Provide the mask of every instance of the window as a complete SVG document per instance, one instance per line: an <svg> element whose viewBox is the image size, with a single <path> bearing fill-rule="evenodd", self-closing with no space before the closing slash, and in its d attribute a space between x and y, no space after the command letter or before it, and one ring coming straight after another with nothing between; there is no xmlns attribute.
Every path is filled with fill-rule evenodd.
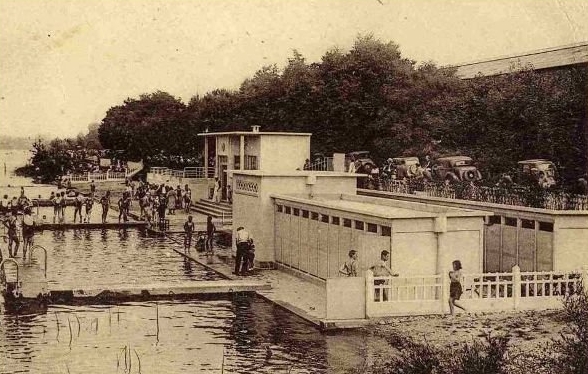
<svg viewBox="0 0 588 374"><path fill-rule="evenodd" d="M311 219L314 220L318 220L319 216L320 215L316 212L311 212Z"/></svg>
<svg viewBox="0 0 588 374"><path fill-rule="evenodd" d="M321 214L321 222L325 223L329 223L329 216L327 215Z"/></svg>
<svg viewBox="0 0 588 374"><path fill-rule="evenodd" d="M521 227L527 229L534 229L535 227L535 222L534 220L522 219L521 222Z"/></svg>
<svg viewBox="0 0 588 374"><path fill-rule="evenodd" d="M515 218L509 217L505 217L505 225L510 226L516 227L517 225L517 219Z"/></svg>
<svg viewBox="0 0 588 374"><path fill-rule="evenodd" d="M300 210L297 208L293 208L293 215L295 216L299 216L300 214Z"/></svg>
<svg viewBox="0 0 588 374"><path fill-rule="evenodd" d="M373 233L377 233L377 226L376 224L368 223L367 226L367 231Z"/></svg>
<svg viewBox="0 0 588 374"><path fill-rule="evenodd" d="M288 206L286 206L285 209L285 214L291 214L291 208Z"/></svg>
<svg viewBox="0 0 588 374"><path fill-rule="evenodd" d="M381 234L382 236L386 236L390 237L391 235L391 227L387 226L381 226Z"/></svg>
<svg viewBox="0 0 588 374"><path fill-rule="evenodd" d="M348 227L351 228L351 221L350 219L346 219L346 217L343 221L343 225L344 227Z"/></svg>
<svg viewBox="0 0 588 374"><path fill-rule="evenodd" d="M364 230L364 222L362 221L355 221L355 228L359 230Z"/></svg>
<svg viewBox="0 0 588 374"><path fill-rule="evenodd" d="M488 219L488 223L489 225L496 224L501 224L501 216L497 215L493 215L495 216L489 216Z"/></svg>
<svg viewBox="0 0 588 374"><path fill-rule="evenodd" d="M236 155L238 156L234 156L234 168L235 170L239 170L240 168L240 156Z"/></svg>
<svg viewBox="0 0 588 374"><path fill-rule="evenodd" d="M281 205L277 205L277 212L280 212L280 214L283 210L283 206Z"/></svg>
<svg viewBox="0 0 588 374"><path fill-rule="evenodd" d="M547 222L539 222L539 230L542 231L553 232L553 223Z"/></svg>
<svg viewBox="0 0 588 374"><path fill-rule="evenodd" d="M307 210L302 210L302 217L305 218L309 218L309 211Z"/></svg>
<svg viewBox="0 0 588 374"><path fill-rule="evenodd" d="M245 156L245 170L257 170L257 157L255 156Z"/></svg>
<svg viewBox="0 0 588 374"><path fill-rule="evenodd" d="M339 217L333 217L335 216L331 217L331 223L334 225L340 225L340 221Z"/></svg>

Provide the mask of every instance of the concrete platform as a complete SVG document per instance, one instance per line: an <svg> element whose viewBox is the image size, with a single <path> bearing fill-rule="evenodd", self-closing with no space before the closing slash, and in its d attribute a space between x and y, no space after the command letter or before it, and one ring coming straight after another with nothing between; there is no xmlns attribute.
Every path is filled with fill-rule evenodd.
<svg viewBox="0 0 588 374"><path fill-rule="evenodd" d="M51 290L48 297L53 303L68 302L80 302L96 300L122 301L138 299L165 299L186 296L195 296L205 294L225 294L253 292L260 290L272 289L270 284L256 281L246 280L239 281L225 280L219 281L199 281L181 282L173 285L167 284L152 284L125 286L117 285L106 285L93 288L73 290Z"/></svg>
<svg viewBox="0 0 588 374"><path fill-rule="evenodd" d="M136 228L143 228L147 227L147 223L142 221L129 221L118 223L119 222L95 223L64 223L60 224L56 223L42 223L35 226L36 230L47 230L70 229L113 229Z"/></svg>

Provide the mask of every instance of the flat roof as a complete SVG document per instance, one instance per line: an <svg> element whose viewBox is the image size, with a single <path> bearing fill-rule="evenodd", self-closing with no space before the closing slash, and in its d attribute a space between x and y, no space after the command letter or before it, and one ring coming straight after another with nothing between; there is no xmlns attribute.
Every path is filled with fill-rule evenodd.
<svg viewBox="0 0 588 374"><path fill-rule="evenodd" d="M228 173L231 173L241 175L259 176L266 177L286 177L313 176L346 177L367 177L367 174L327 171L298 170L275 172L269 172L261 170L227 170Z"/></svg>
<svg viewBox="0 0 588 374"><path fill-rule="evenodd" d="M201 136L215 136L238 135L250 135L248 136L255 135L284 136L311 136L313 133L305 133L283 132L264 132L258 131L260 132L244 131L231 131L229 132L214 132L200 133L196 135Z"/></svg>
<svg viewBox="0 0 588 374"><path fill-rule="evenodd" d="M578 43L537 50L517 55L504 56L466 63L453 65L457 69L456 76L463 79L470 79L479 76L490 76L510 73L513 68L516 70L520 67L524 68L530 65L533 70L537 70L567 66L588 63L588 41Z"/></svg>
<svg viewBox="0 0 588 374"><path fill-rule="evenodd" d="M464 209L452 208L444 206L428 206L429 210L425 204L407 204L400 202L394 205L394 200L386 199L382 199L382 202L386 201L386 204L376 204L378 198L367 199L364 201L350 200L348 195L343 195L338 199L324 195L315 196L310 198L289 195L271 194L271 197L280 200L336 210L388 219L417 218L434 218L443 215L449 217L460 217L483 216L489 214L486 212L468 209Z"/></svg>

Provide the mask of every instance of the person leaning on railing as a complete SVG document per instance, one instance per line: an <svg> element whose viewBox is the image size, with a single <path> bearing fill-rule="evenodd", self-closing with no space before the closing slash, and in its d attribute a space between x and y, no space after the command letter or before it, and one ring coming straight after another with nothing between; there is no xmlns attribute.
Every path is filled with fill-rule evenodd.
<svg viewBox="0 0 588 374"><path fill-rule="evenodd" d="M372 271L375 278L382 277L398 277L398 274L393 272L389 266L388 268L388 264L390 257L390 253L386 250L381 251L380 261L369 269L373 270ZM389 298L388 292L388 288L386 287L382 289L382 300L380 300L380 289L376 288L374 298L375 301L387 301ZM376 286L389 284L389 280L385 279L374 279L374 285Z"/></svg>
<svg viewBox="0 0 588 374"><path fill-rule="evenodd" d="M340 268L339 270L339 274L350 277L355 277L358 275L357 268L357 251L355 250L350 250L348 254L349 258Z"/></svg>

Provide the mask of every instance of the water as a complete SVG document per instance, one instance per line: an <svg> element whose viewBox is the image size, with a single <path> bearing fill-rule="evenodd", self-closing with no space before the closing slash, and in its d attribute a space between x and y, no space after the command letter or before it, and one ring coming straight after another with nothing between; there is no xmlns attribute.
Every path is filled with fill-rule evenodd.
<svg viewBox="0 0 588 374"><path fill-rule="evenodd" d="M383 341L359 332L341 332L334 334L323 334L299 318L255 296L228 295L214 300L162 301L83 306L53 305L46 310L24 315L12 314L0 309L0 373L221 373L221 366L224 373L341 373L382 353ZM94 288L100 285L172 284L181 281L215 280L219 277L195 263L186 261L171 249L182 247L166 238L149 238L137 230L85 230L46 231L35 236L35 243L48 249L48 281L51 289ZM0 193L19 194L21 185L30 186L30 181L9 175L0 177ZM37 185L25 188L28 196L47 195L56 187ZM21 166L28 157L23 152L9 155L8 165ZM39 216L46 215L48 222L52 221L52 208L40 208ZM73 217L73 208L68 207L65 215L69 223ZM94 206L93 222L97 222L98 206ZM40 251L34 262L40 262L42 256ZM2 250L6 252L5 244L0 243Z"/></svg>
<svg viewBox="0 0 588 374"><path fill-rule="evenodd" d="M353 365L364 352L363 346L370 344L365 337L354 333L329 336L323 334L281 309L253 297L237 296L213 301L127 303L119 306L65 307L50 307L47 313L22 316L0 315L0 373L189 373L220 373L223 365L225 373L339 373ZM130 351L125 364L125 346Z"/></svg>
<svg viewBox="0 0 588 374"><path fill-rule="evenodd" d="M171 249L174 247L181 250L182 246L162 237L148 237L136 229L123 229L119 230L78 230L46 231L35 236L35 244L45 247L48 252L48 283L50 289L93 289L105 285L144 285L156 283L165 284L195 280L218 280L219 276L197 264L186 261ZM35 252L37 262L42 259L42 252Z"/></svg>

